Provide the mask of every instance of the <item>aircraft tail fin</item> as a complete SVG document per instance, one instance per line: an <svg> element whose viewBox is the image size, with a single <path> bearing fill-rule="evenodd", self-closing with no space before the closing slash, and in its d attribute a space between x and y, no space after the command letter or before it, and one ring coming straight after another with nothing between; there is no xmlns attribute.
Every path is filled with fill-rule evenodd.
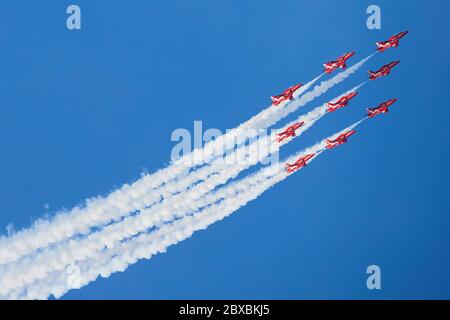
<svg viewBox="0 0 450 320"><path fill-rule="evenodd" d="M378 51L383 52L384 52L385 48L386 47L383 47L382 43L378 42L376 42L377 48Z"/></svg>
<svg viewBox="0 0 450 320"><path fill-rule="evenodd" d="M374 71L369 70L368 72L370 80L371 79L375 79L376 77L376 75Z"/></svg>

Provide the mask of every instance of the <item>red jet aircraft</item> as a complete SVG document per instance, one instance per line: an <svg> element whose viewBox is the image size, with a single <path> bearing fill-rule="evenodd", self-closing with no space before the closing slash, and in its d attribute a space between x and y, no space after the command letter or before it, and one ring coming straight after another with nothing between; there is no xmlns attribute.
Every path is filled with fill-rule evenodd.
<svg viewBox="0 0 450 320"><path fill-rule="evenodd" d="M327 146L326 147L327 149L331 149L342 144L346 143L348 138L352 135L356 133L356 131L355 130L351 130L344 133L343 133L333 140L326 139Z"/></svg>
<svg viewBox="0 0 450 320"><path fill-rule="evenodd" d="M399 40L408 33L408 31L404 31L399 33L398 34L391 37L386 41L378 42L376 44L378 48L377 49L378 51L383 52L387 49L391 47L398 47L399 45Z"/></svg>
<svg viewBox="0 0 450 320"><path fill-rule="evenodd" d="M307 165L307 161L314 157L315 154L307 154L307 155L300 157L297 161L292 164L288 164L288 163L285 164L287 173L291 173Z"/></svg>
<svg viewBox="0 0 450 320"><path fill-rule="evenodd" d="M375 71L371 71L369 70L368 72L370 76L369 79L372 80L378 79L380 77L389 75L393 67L394 67L401 62L399 61L394 61L381 67L379 70Z"/></svg>
<svg viewBox="0 0 450 320"><path fill-rule="evenodd" d="M339 68L346 69L346 62L349 58L355 54L354 50L353 52L347 53L340 57L335 61L331 61L324 64L323 65L325 69L324 68L324 72L329 74L330 73L335 70Z"/></svg>
<svg viewBox="0 0 450 320"><path fill-rule="evenodd" d="M294 125L290 126L285 130L282 132L277 134L277 138L276 140L277 142L281 142L285 139L286 139L290 137L296 136L296 135L295 131L299 128L304 124L303 120L302 122L295 123Z"/></svg>
<svg viewBox="0 0 450 320"><path fill-rule="evenodd" d="M342 97L334 103L330 102L329 101L326 105L328 106L327 112L332 112L340 108L347 106L350 100L358 94L357 92L352 92Z"/></svg>
<svg viewBox="0 0 450 320"><path fill-rule="evenodd" d="M369 118L372 118L377 115L382 113L386 113L389 112L388 108L398 100L396 98L385 101L378 106L379 107L373 108L367 108Z"/></svg>
<svg viewBox="0 0 450 320"><path fill-rule="evenodd" d="M303 84L295 84L295 85L287 89L280 94L276 96L271 96L272 101L275 106L279 105L282 102L288 100L293 100L293 95L295 91L299 89L302 85Z"/></svg>

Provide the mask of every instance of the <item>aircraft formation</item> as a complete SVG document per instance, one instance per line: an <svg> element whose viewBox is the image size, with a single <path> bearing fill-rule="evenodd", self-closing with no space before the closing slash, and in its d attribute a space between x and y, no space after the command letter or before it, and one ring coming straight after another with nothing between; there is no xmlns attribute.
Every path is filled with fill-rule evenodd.
<svg viewBox="0 0 450 320"><path fill-rule="evenodd" d="M346 69L346 62L357 52L353 51L341 56L335 60L327 62L323 65L324 69L323 72L329 74L338 69ZM398 48L400 39L406 35L409 31L403 31L391 37L387 41L376 42L377 52L383 52L389 48ZM327 112L333 112L348 105L350 101L359 93L355 91L347 94L341 97L336 101L326 103L327 108ZM282 102L292 100L294 94L303 84L296 84L276 96L271 97L274 106L279 106ZM397 101L397 97L380 103L377 107L371 108L367 108L367 118L372 118L377 115L389 112L389 107ZM401 61L394 61L382 66L378 71L368 71L369 76L369 80L374 80L389 75L391 71ZM289 174L307 165L309 160L313 159L316 154L312 153L300 157L293 164L285 163L286 172ZM349 137L356 133L356 130L352 129L341 134L333 140L327 139L325 149L331 149L346 143ZM296 132L305 122L298 122L284 130L283 132L277 134L276 141L279 143L288 138L296 136Z"/></svg>
<svg viewBox="0 0 450 320"><path fill-rule="evenodd" d="M288 158L283 168L274 163L271 167L278 170L260 170L229 183L239 173L256 164L253 160L260 161L277 150L262 147L261 154L252 153L247 157L250 161L238 166L214 160L223 154L215 154L222 142L242 136L238 132L243 128L268 128L310 101L319 96L357 70L376 53L399 45L399 41L408 32L402 32L385 41L376 43L377 51L330 80L324 81L306 94L300 95L325 75L347 67L346 63L356 52L349 52L333 61L325 63L323 73L306 84L296 84L277 96L272 96L272 106L238 126L236 130L226 134L216 141L181 158L167 167L152 174L147 174L138 182L127 184L108 195L86 201L85 207L76 206L72 211L63 211L62 215L56 215L54 220L46 220L7 238L0 248L0 263L3 268L0 274L0 299L44 299L52 295L57 298L72 288L83 286L101 276L106 277L115 272L124 270L131 264L143 258L148 259L159 252L165 252L167 248L190 237L195 231L202 230L214 222L221 220L260 195L266 190L308 164L325 150L332 149L344 144L356 133L356 128L363 121L388 112L397 99L389 99L372 108L368 108L364 118ZM375 71L369 71L369 79L326 104L320 105L284 127L268 139L257 140L251 145L258 147L260 142L284 144L294 137L299 135L321 117L346 107L357 97L359 88L364 84L388 75L400 61L394 61ZM66 268L80 265L83 269L82 281L74 287ZM297 101L284 108L292 99Z"/></svg>

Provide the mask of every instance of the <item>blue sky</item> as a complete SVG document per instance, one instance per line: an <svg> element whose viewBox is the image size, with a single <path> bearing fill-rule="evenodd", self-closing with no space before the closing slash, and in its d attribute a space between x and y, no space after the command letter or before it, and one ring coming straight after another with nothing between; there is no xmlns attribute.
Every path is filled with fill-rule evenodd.
<svg viewBox="0 0 450 320"><path fill-rule="evenodd" d="M346 145L326 153L306 169L284 181L231 216L148 261L139 262L125 271L66 294L66 299L124 298L147 299L184 298L359 298L450 298L450 236L448 232L450 206L448 197L450 152L448 122L449 116L448 17L449 1L271 1L84 1L15 1L0 4L1 77L0 96L0 194L0 229L11 223L19 230L46 213L45 204L49 205L48 213L74 206L90 196L105 194L124 183L136 180L144 169L151 172L168 164L173 145L169 137L175 128L193 128L193 120L201 120L205 128L229 129L251 117L270 103L268 97L297 82L306 82L321 73L321 64L353 49L359 53L352 59L353 63L374 51L374 43L402 30L410 30L399 46L375 57L359 72L302 110L310 110L366 79L365 68L375 69L393 60L402 60L390 76L366 85L349 107L326 117L281 153L284 157L360 119L366 109L394 96L399 99L389 114L364 123ZM66 7L75 2L82 9L82 30L70 31L65 28ZM382 269L382 291L369 291L366 287L366 266L377 263ZM382 30L366 29L367 5L378 4L382 10Z"/></svg>

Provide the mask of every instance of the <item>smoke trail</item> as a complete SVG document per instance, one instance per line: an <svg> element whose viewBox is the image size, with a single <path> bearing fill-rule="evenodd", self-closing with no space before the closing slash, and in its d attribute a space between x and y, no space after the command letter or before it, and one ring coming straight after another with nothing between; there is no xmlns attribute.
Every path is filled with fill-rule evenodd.
<svg viewBox="0 0 450 320"><path fill-rule="evenodd" d="M194 215L187 216L168 224L163 225L159 230L149 234L144 234L134 238L122 245L120 252L117 249L113 255L117 257L120 255L122 260L112 258L115 262L110 261L100 268L98 268L97 262L93 268L89 263L89 267L85 266L82 272L82 278L78 284L81 287L96 279L100 275L107 277L112 273L120 270L124 271L128 264L135 263L138 259L146 257L149 258L156 253L165 251L167 247L187 238L195 231L205 229L207 225L221 219L230 213L233 212L270 187L267 181L273 182L272 184L277 182L274 178L265 180L255 186L263 191L254 190L251 196L247 190L246 197L243 197L239 192L237 196L223 201L209 207ZM56 277L60 279L57 284L51 282L48 286L30 286L20 292L26 296L16 296L17 293L13 293L7 297L39 299L46 299L51 293L59 297L70 289L70 281L64 275L64 271ZM135 250L126 257L122 254L136 246L143 248ZM93 260L100 260L102 255L97 255ZM223 211L222 217L213 213ZM111 257L109 252L105 252L110 260ZM145 244L152 241L153 245ZM281 174L277 176L281 179ZM223 210L228 210L226 214Z"/></svg>
<svg viewBox="0 0 450 320"><path fill-rule="evenodd" d="M297 109L324 93L329 89L342 81L357 70L374 55L372 54L329 80L323 82L311 91L304 94L291 103L287 104L285 108L277 109L270 107L237 128L209 143L202 149L196 149L189 155L183 157L172 165L153 174L144 177L132 185L125 185L120 189L115 191L105 198L99 198L87 201L86 208L77 207L67 213L60 213L51 221L40 221L29 229L23 230L11 237L0 239L0 264L12 262L25 255L35 250L63 240L78 234L88 234L92 226L101 226L126 216L130 212L144 208L149 198L157 201L161 196L157 194L148 194L148 192L163 185L191 168L211 160L213 155L217 155L217 145L228 145L247 130L252 129L267 128ZM321 75L300 89L305 91L317 81Z"/></svg>
<svg viewBox="0 0 450 320"><path fill-rule="evenodd" d="M27 256L14 263L1 267L0 286L0 295L9 289L7 283L11 282L25 284L30 282L37 278L45 278L50 272L62 269L69 264L79 260L82 260L94 255L105 248L112 248L120 241L152 227L156 226L193 211L205 205L201 197L214 189L217 185L225 183L240 172L263 159L270 151L264 151L262 157L254 147L255 151L250 151L251 158L233 165L227 166L221 165L222 169L220 173L212 176L208 180L201 183L184 192L167 199L151 208L142 211L139 215L129 216L118 223L109 225L85 238L79 239L73 239L45 249L35 255ZM257 148L257 142L252 145ZM270 147L269 143L264 147ZM270 139L268 136L263 139Z"/></svg>
<svg viewBox="0 0 450 320"><path fill-rule="evenodd" d="M9 237L1 236L0 241L0 265L12 262L35 250L63 240L78 234L82 235L89 233L92 227L105 225L113 221L117 221L131 212L145 208L148 203L155 203L161 200L166 190L172 188L168 186L161 192L152 192L160 188L180 175L185 175L192 167L200 165L211 160L211 155L217 155L218 146L227 145L246 130L254 128L264 129L264 126L259 124L277 110L270 106L261 112L228 133L219 137L214 141L207 143L203 149L196 149L190 154L186 155L171 165L152 174L148 174L132 184L125 184L105 197L98 197L87 199L84 206L77 206L68 212L62 211L57 213L52 220L38 220L30 228L20 231ZM296 91L296 97L300 96L322 77L320 75ZM205 157L201 156L205 151Z"/></svg>
<svg viewBox="0 0 450 320"><path fill-rule="evenodd" d="M87 265L79 284L81 286L93 281L100 275L106 277L116 271L124 271L128 265L133 263L142 258L149 258L154 254L165 251L169 246L190 237L194 231L204 229L210 224L222 219L258 196L273 185L283 180L288 176L279 164L275 164L270 167L262 169L255 174L231 184L208 196L212 200L217 201L219 193L224 200L216 204L211 205L195 214L164 225L154 232L137 236L115 248L98 255L94 258L95 262ZM29 298L44 298L53 293L57 298L71 288L65 272L50 277L51 281L45 285L32 285L22 289L12 286L12 293L7 297L20 297L24 294ZM312 147L291 157L287 161L293 161L298 157L310 153L321 154L326 144L324 140ZM329 137L328 139L333 139L340 134L354 128L361 123L364 119ZM98 267L98 262L102 254L110 259L106 266ZM159 236L161 242L156 242Z"/></svg>
<svg viewBox="0 0 450 320"><path fill-rule="evenodd" d="M63 269L68 265L87 258L106 248L112 248L119 242L146 230L187 214L211 202L203 202L209 198L205 195L219 185L225 183L240 172L259 162L271 153L278 151L278 143L274 149L271 144L274 140L275 134L271 137L260 138L264 144L261 149L261 141L256 141L250 146L245 159L226 166L219 161L196 171L187 177L186 182L196 181L215 172L221 172L201 184L194 186L185 193L169 196L161 203L150 209L143 210L140 215L129 216L119 223L110 225L99 231L91 234L87 238L73 240L68 243L64 242L40 252L35 256L29 256L13 264L8 265L1 269L4 278L14 278L16 283L21 281L25 284L33 281L37 278L44 278L51 272ZM314 109L307 114L299 117L298 121L304 121L305 125L298 129L297 138L326 113L327 106L325 104ZM356 91L365 84L365 82L333 99L337 100L348 93ZM289 139L284 141L280 146L293 140ZM185 183L184 190L189 187Z"/></svg>
<svg viewBox="0 0 450 320"><path fill-rule="evenodd" d="M36 278L44 278L51 272L63 269L69 264L86 259L105 248L111 248L124 239L187 214L204 206L212 201L205 203L204 200L209 198L205 195L219 185L225 183L239 172L259 162L269 154L279 150L270 145L274 140L275 134L270 137L261 138L266 145L262 149L260 141L256 141L250 146L245 159L240 160L239 165L230 164L228 170L221 161L215 161L210 165L200 169L185 178L183 191L189 187L188 183L199 180L216 172L221 172L202 184L192 187L187 193L169 196L161 203L150 209L145 210L139 215L128 217L122 222L114 225L110 225L101 230L90 235L86 238L73 240L68 243L64 242L38 253L36 256L29 256L15 263L0 268L3 278L14 278L16 283L22 281L29 284ZM326 113L327 106L324 104L301 116L296 121L305 121L305 125L298 129L297 138ZM366 83L364 82L332 100L337 100L351 92L356 91ZM281 143L280 146L293 140L289 139ZM285 126L292 125L295 121ZM41 267L44 263L46 268Z"/></svg>

